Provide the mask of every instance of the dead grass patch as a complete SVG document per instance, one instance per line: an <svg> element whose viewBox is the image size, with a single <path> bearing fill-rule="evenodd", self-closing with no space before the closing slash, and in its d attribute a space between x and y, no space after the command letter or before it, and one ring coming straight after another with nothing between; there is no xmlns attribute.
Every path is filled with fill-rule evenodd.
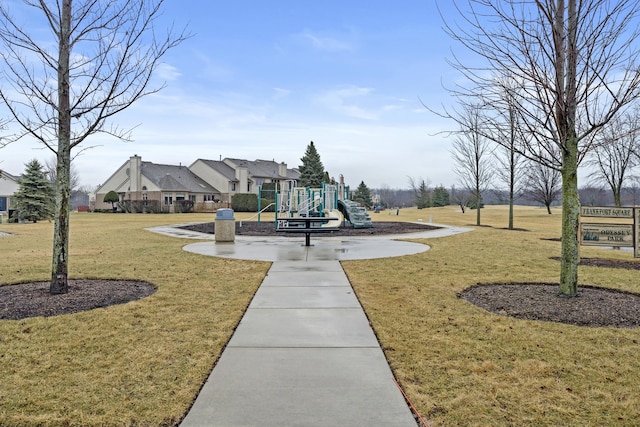
<svg viewBox="0 0 640 427"><path fill-rule="evenodd" d="M457 294L478 283L503 282L556 282L560 266L549 257L560 254L560 242L544 240L559 236L559 210L549 217L544 209L516 208L516 226L530 231L506 230L506 207L483 208L482 222L492 227L472 227L475 231L446 238L418 240L431 246L431 250L422 254L381 260L343 262L345 269L373 325L396 377L431 426L637 425L640 414L640 343L640 329L590 328L498 316L458 298ZM185 222L211 222L211 215L137 215L75 214L71 223L71 278L140 279L157 285L157 292L139 301L62 316L0 321L0 425L15 426L130 426L173 426L188 409L268 269L268 263L212 258L181 251L184 240L145 232L144 227ZM0 284L47 280L50 274L52 224L0 224L0 231L13 233L2 238L3 250L0 256ZM406 209L371 214L375 221L418 221L467 226L470 217L453 207L420 210ZM638 272L583 265L580 270L581 283L639 293ZM582 257L632 261L630 253L583 247Z"/></svg>
<svg viewBox="0 0 640 427"><path fill-rule="evenodd" d="M144 227L189 221L208 221L211 215L174 215L74 214L71 219L70 274L71 279L90 278L141 280L157 285L157 292L146 298L125 304L60 316L0 321L0 426L127 426L131 425L168 426L176 424L188 409L223 347L227 342L268 268L268 263L239 261L201 256L183 251L184 240L145 232ZM0 259L0 284L46 280L50 275L52 223L1 225L0 229L12 235L2 237L3 250Z"/></svg>
<svg viewBox="0 0 640 427"><path fill-rule="evenodd" d="M636 356L640 348L640 329L588 328L551 322L523 320L494 314L458 298L457 294L479 283L525 282L558 283L559 265L549 257L560 255L560 243L546 239L558 236L560 228L560 211L548 216L543 209L516 207L515 227L530 230L526 232L503 229L507 222L507 208L490 206L482 210L482 219L489 227L474 227L472 232L445 238L418 240L431 246L431 250L424 253L395 259L344 262L343 266L372 323L394 372L411 399L432 426L514 426L562 425L571 426L600 425L634 426L640 418L640 359ZM640 293L636 271L588 266L580 267L580 283ZM432 222L464 226L469 225L468 216L451 207L420 210L401 209L399 214L408 220L432 218ZM632 260L632 253L584 247L581 252L584 257Z"/></svg>

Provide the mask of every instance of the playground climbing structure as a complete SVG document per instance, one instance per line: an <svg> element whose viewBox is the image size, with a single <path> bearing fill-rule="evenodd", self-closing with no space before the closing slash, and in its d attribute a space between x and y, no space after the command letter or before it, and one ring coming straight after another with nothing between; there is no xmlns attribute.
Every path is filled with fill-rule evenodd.
<svg viewBox="0 0 640 427"><path fill-rule="evenodd" d="M284 223L288 218L319 218L318 224L322 226L335 227L344 222L350 224L355 228L364 228L372 226L371 219L364 207L357 203L348 199L349 191L348 187L341 183L336 185L325 184L320 188L298 187L293 179L280 184L280 188L276 195L276 224L279 220Z"/></svg>

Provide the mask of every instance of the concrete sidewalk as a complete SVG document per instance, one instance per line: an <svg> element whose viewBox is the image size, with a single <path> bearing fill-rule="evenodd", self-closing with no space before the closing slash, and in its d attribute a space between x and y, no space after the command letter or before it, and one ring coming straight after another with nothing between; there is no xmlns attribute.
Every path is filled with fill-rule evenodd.
<svg viewBox="0 0 640 427"><path fill-rule="evenodd" d="M389 367L377 340L339 262L310 260L306 261L280 261L273 264L233 336L181 426L399 426L416 427L416 422L394 381Z"/></svg>
<svg viewBox="0 0 640 427"><path fill-rule="evenodd" d="M385 357L339 261L344 260L381 258L416 254L430 249L425 245L391 239L406 238L435 238L471 231L465 228L441 226L442 228L418 233L360 238L330 237L312 237L312 247L305 247L299 239L273 237L263 238L236 236L235 243L214 243L211 236L169 227L153 227L150 231L188 239L210 240L184 246L185 250L205 255L240 259L272 261L272 266L219 360L180 427L207 426L328 426L398 426L415 427L417 423L395 382Z"/></svg>

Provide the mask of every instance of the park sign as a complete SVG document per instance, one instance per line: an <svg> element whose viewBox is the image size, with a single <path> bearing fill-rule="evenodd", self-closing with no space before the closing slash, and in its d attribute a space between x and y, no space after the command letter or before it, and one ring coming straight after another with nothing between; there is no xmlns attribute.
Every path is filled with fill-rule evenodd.
<svg viewBox="0 0 640 427"><path fill-rule="evenodd" d="M581 217L590 217L613 218L627 218L631 219L634 218L633 212L635 208L625 207L581 207L580 212Z"/></svg>
<svg viewBox="0 0 640 427"><path fill-rule="evenodd" d="M610 224L588 223L581 223L581 245L600 246L634 247L633 230L633 224Z"/></svg>
<svg viewBox="0 0 640 427"><path fill-rule="evenodd" d="M580 244L586 246L625 247L634 247L634 257L640 257L640 208L628 207L580 207L580 217L616 218L627 219L632 219L634 224L612 223L580 223Z"/></svg>

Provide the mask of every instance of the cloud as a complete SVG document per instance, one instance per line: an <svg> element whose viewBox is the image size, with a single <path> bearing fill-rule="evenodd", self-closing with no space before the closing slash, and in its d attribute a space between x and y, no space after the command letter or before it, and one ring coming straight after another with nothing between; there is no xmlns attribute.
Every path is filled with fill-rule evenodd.
<svg viewBox="0 0 640 427"><path fill-rule="evenodd" d="M273 89L275 93L272 98L273 99L280 99L288 97L291 93L291 91L286 89L275 87Z"/></svg>
<svg viewBox="0 0 640 427"><path fill-rule="evenodd" d="M331 110L347 116L353 118L373 121L381 118L383 114L404 109L406 101L402 100L394 100L390 103L386 100L377 99L373 88L354 86L353 85L331 90L326 92L318 97L318 102L322 105Z"/></svg>
<svg viewBox="0 0 640 427"><path fill-rule="evenodd" d="M313 33L309 30L305 30L297 36L303 40L310 43L315 49L323 51L334 52L353 51L354 47L353 43L331 36L318 35Z"/></svg>
<svg viewBox="0 0 640 427"><path fill-rule="evenodd" d="M165 63L161 63L156 70L156 76L161 79L165 81L173 81L178 79L182 74L177 68L171 65Z"/></svg>

